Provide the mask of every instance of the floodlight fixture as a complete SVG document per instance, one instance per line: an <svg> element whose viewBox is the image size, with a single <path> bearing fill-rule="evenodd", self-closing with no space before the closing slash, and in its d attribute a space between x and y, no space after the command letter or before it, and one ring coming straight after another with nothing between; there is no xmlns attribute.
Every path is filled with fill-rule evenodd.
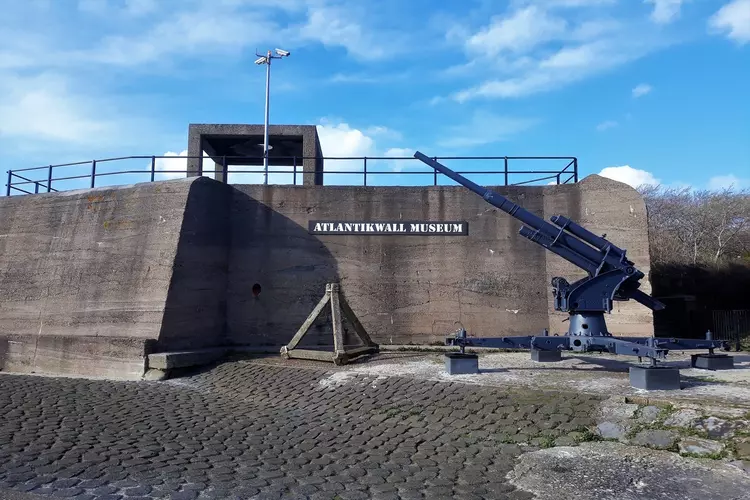
<svg viewBox="0 0 750 500"><path fill-rule="evenodd" d="M264 184L268 184L268 152L270 149L268 136L270 93L270 72L272 59L279 59L290 56L290 52L282 49L276 48L274 52L278 55L273 55L271 49L264 55L255 52L258 58L254 63L258 65L266 64L266 84L265 107L264 135L263 152L264 176Z"/></svg>

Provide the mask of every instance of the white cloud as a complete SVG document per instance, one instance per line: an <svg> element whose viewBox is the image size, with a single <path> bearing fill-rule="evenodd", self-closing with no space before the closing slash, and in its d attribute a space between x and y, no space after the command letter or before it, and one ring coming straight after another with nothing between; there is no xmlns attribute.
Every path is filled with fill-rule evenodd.
<svg viewBox="0 0 750 500"><path fill-rule="evenodd" d="M661 183L653 174L647 171L633 168L628 165L621 166L607 167L601 170L598 175L627 184L635 188L642 185L657 185Z"/></svg>
<svg viewBox="0 0 750 500"><path fill-rule="evenodd" d="M596 129L599 131L604 131L618 126L618 122L609 120L601 123L597 125Z"/></svg>
<svg viewBox="0 0 750 500"><path fill-rule="evenodd" d="M187 163L186 157L189 151L184 150L179 153L168 151L161 155L168 158L157 158L155 161L155 171L160 172L157 180L182 178L186 177ZM206 163L211 163L207 161L203 163L205 168ZM148 168L150 169L150 164Z"/></svg>
<svg viewBox="0 0 750 500"><path fill-rule="evenodd" d="M750 42L750 0L733 0L722 7L708 20L709 32L716 34L724 34L730 39L741 45Z"/></svg>
<svg viewBox="0 0 750 500"><path fill-rule="evenodd" d="M46 143L50 142L69 145L88 145L110 143L124 127L116 121L108 118L106 103L76 91L72 87L66 78L52 74L43 74L38 76L26 78L7 76L0 82L0 137L7 137L19 140L30 140Z"/></svg>
<svg viewBox="0 0 750 500"><path fill-rule="evenodd" d="M733 189L741 189L747 186L750 186L750 179L743 179L731 174L726 175L715 176L710 179L708 183L709 190L720 190L732 188Z"/></svg>
<svg viewBox="0 0 750 500"><path fill-rule="evenodd" d="M640 84L638 85L632 89L632 95L634 98L638 98L645 95L649 93L653 90L651 86L647 84Z"/></svg>
<svg viewBox="0 0 750 500"><path fill-rule="evenodd" d="M509 139L513 135L526 131L539 123L539 119L502 116L481 110L475 112L468 123L452 126L442 134L444 138L438 141L439 146L455 148L469 148L502 141Z"/></svg>
<svg viewBox="0 0 750 500"><path fill-rule="evenodd" d="M453 93L450 98L460 103L479 98L519 98L542 92L552 91L600 74L643 57L666 44L665 36L646 21L630 19L603 11L602 8L612 6L615 1L577 0L550 0L540 1L522 0L511 3L511 8L505 15L493 17L484 27L473 31L465 27L451 29L449 41L458 41L460 36L464 36L463 49L469 58L468 62L448 68L441 76L454 78L468 76L477 83Z"/></svg>
<svg viewBox="0 0 750 500"><path fill-rule="evenodd" d="M544 42L556 39L565 33L567 25L563 19L549 15L548 13L536 6L530 6L519 10L507 17L497 16L493 17L489 25L466 40L466 47L469 52L491 57L505 51L518 52L528 51Z"/></svg>
<svg viewBox="0 0 750 500"><path fill-rule="evenodd" d="M293 40L318 42L328 47L342 47L353 57L363 60L376 60L385 58L395 51L401 52L403 45L398 41L404 39L404 35L399 32L386 33L391 30L375 30L365 22L359 22L355 12L350 4L345 8L329 5L316 5L309 8L306 22L300 26L291 28L287 33L287 37Z"/></svg>
<svg viewBox="0 0 750 500"><path fill-rule="evenodd" d="M334 123L327 119L323 119L317 129L324 157L350 157L371 156L375 156L375 143L374 139L358 129L350 127L349 124L341 122Z"/></svg>
<svg viewBox="0 0 750 500"><path fill-rule="evenodd" d="M672 22L680 16L681 7L685 0L644 0L645 3L654 5L653 9L650 15L650 19L655 23L660 24L667 24Z"/></svg>

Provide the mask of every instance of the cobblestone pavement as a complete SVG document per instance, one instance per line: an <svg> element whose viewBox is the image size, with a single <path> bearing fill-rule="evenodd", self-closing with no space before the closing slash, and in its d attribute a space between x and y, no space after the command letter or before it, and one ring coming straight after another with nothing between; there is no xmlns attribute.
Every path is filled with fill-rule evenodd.
<svg viewBox="0 0 750 500"><path fill-rule="evenodd" d="M26 491L58 498L99 499L307 498L314 499L466 498L525 499L533 496L508 484L504 478L522 451L581 439L580 431L593 423L592 414L599 401L595 396L522 392L453 383L371 375L304 367L284 367L257 360L228 362L203 371L162 382L121 382L10 375L0 375L0 405L3 423L0 427L0 490Z"/></svg>

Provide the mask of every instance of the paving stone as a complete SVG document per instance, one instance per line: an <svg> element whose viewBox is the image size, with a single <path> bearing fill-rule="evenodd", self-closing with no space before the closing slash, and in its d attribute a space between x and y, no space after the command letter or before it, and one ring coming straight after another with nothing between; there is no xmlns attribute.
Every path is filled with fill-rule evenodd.
<svg viewBox="0 0 750 500"><path fill-rule="evenodd" d="M694 437L683 437L678 444L680 453L687 453L700 456L712 455L713 454L720 453L724 450L725 446L723 443L716 441Z"/></svg>
<svg viewBox="0 0 750 500"><path fill-rule="evenodd" d="M676 433L671 431L657 430L645 430L638 433L630 442L637 445L650 447L658 449L669 449L674 445L678 437Z"/></svg>
<svg viewBox="0 0 750 500"><path fill-rule="evenodd" d="M624 438L627 432L627 427L620 423L614 422L602 422L597 425L597 432L602 438L607 439L620 439Z"/></svg>
<svg viewBox="0 0 750 500"><path fill-rule="evenodd" d="M639 410L637 420L642 423L652 423L657 420L662 410L656 406L650 405L644 407Z"/></svg>
<svg viewBox="0 0 750 500"><path fill-rule="evenodd" d="M672 414L664 421L664 425L670 427L676 427L691 428L698 422L701 416L700 413L695 410L689 409L684 409L676 411Z"/></svg>

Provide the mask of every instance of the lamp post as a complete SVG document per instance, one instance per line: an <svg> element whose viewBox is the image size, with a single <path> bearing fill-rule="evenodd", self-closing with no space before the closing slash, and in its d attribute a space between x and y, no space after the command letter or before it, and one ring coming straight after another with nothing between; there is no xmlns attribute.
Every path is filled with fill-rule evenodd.
<svg viewBox="0 0 750 500"><path fill-rule="evenodd" d="M276 48L275 50L276 56L269 50L266 55L261 55L256 52L258 58L254 63L258 65L267 65L266 74L265 112L264 129L263 160L264 170L264 184L268 184L268 162L269 140L268 136L270 89L270 79L271 61L274 59L279 59L290 56L290 52Z"/></svg>

